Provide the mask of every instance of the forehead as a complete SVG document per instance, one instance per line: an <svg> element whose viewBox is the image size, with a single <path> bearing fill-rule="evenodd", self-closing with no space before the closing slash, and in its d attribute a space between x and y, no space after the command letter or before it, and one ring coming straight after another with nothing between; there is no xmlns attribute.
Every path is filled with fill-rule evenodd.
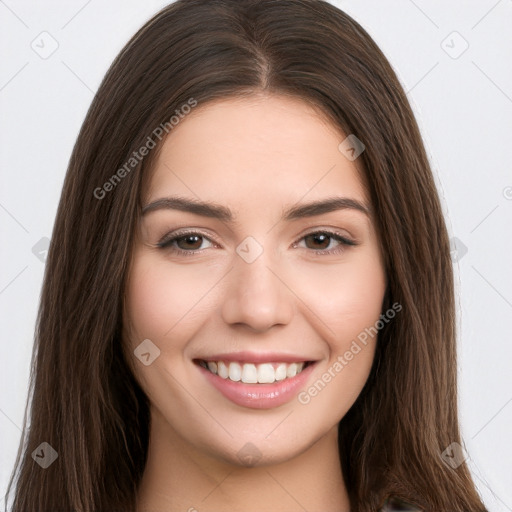
<svg viewBox="0 0 512 512"><path fill-rule="evenodd" d="M163 143L149 181L144 204L168 193L232 204L237 211L252 203L268 204L272 202L278 204L294 202L304 197L309 200L340 194L367 201L360 165L358 161L351 161L337 148L346 136L316 109L304 101L293 97L269 95L224 99L199 105L176 125Z"/></svg>

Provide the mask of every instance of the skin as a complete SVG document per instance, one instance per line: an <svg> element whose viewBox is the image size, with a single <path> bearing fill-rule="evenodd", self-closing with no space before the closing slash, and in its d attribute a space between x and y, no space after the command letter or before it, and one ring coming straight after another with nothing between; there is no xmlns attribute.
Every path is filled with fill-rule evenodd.
<svg viewBox="0 0 512 512"><path fill-rule="evenodd" d="M371 216L354 209L342 209L308 218L281 221L282 211L290 206L338 196L355 199L370 207L358 160L350 161L337 148L346 137L318 112L302 100L283 96L256 94L252 97L219 100L198 106L177 125L164 142L143 198L143 205L171 195L217 203L233 210L234 224L175 209L157 209L143 215L128 276L125 316L125 345L136 377L151 401L151 425L148 458L138 495L138 511L304 511L349 511L349 503L339 461L337 441L337 424L355 401L368 378L375 351L376 336L337 373L333 368L361 332L378 322L387 282L379 242ZM281 352L317 361L302 390L307 390L328 371L335 376L306 404L295 397L280 407L253 409L234 404L209 383L193 360L202 356L244 350L258 353ZM193 227L202 236L197 243L176 242L166 249L156 245L166 234ZM251 264L240 257L235 248L250 235L264 250ZM136 358L133 351L146 338L160 350L160 355L147 367ZM305 236L322 230L337 231L358 245L344 245L329 236L324 242ZM259 460L249 463L239 455L249 441L256 447ZM184 255L173 252L172 246L192 253ZM332 253L318 255L322 249Z"/></svg>

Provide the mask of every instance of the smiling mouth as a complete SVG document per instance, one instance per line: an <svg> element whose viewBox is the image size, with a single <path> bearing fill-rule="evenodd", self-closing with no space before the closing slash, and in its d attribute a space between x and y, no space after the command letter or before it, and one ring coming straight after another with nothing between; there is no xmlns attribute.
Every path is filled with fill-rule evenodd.
<svg viewBox="0 0 512 512"><path fill-rule="evenodd" d="M223 379L230 380L234 382L241 382L247 384L270 384L292 378L300 373L314 361L308 361L288 363L281 362L265 363L260 364L217 361L194 360L194 362Z"/></svg>

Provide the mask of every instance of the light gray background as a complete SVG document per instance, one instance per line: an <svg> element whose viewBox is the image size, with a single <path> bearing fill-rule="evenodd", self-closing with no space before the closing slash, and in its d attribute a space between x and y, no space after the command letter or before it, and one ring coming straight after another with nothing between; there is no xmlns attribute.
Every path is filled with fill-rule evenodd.
<svg viewBox="0 0 512 512"><path fill-rule="evenodd" d="M512 444L510 438L512 419L511 325L512 313L512 272L510 268L512 211L512 0L395 0L343 0L332 3L346 10L367 29L390 59L415 109L433 165L452 237L456 237L454 258L457 280L460 331L459 350L460 414L469 463L479 489L490 511L512 511ZM0 70L0 225L1 229L0 300L1 321L0 394L0 492L3 497L17 449L26 397L34 327L44 269L45 238L50 237L67 163L75 140L94 93L112 60L135 31L167 1L99 0L46 1L0 0L0 32L2 55Z"/></svg>

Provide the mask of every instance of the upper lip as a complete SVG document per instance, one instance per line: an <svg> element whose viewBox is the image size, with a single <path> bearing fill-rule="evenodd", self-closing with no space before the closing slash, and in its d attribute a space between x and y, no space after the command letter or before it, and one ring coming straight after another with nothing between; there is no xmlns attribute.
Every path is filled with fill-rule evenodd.
<svg viewBox="0 0 512 512"><path fill-rule="evenodd" d="M223 361L227 362L256 363L254 364L262 363L282 362L285 363L296 363L314 361L314 359L306 357L284 353L271 352L261 353L242 351L243 352L229 353L223 353L197 358L195 359L210 362Z"/></svg>

